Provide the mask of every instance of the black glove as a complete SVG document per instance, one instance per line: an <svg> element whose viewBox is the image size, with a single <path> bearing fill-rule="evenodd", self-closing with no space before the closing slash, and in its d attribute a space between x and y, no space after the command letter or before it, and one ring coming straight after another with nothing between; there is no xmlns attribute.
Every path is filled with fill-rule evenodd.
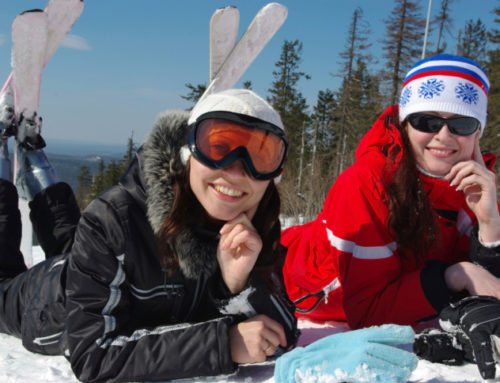
<svg viewBox="0 0 500 383"><path fill-rule="evenodd" d="M413 351L418 357L434 363L441 363L449 365L462 365L464 358L462 351L456 342L453 334L443 332L436 329L426 329L416 334L413 346Z"/></svg>
<svg viewBox="0 0 500 383"><path fill-rule="evenodd" d="M466 360L473 362L471 345L467 338L458 339L457 335L432 328L433 329L426 329L416 334L415 340L413 346L414 353L420 358L427 360L434 363L440 363L448 365L461 365Z"/></svg>
<svg viewBox="0 0 500 383"><path fill-rule="evenodd" d="M487 296L475 296L465 298L455 303L451 303L449 306L442 310L439 316L441 327L446 331L456 335L457 339L464 338L469 341L472 347L473 356L483 379L491 379L495 377L496 370L495 359L495 345L494 341L500 341L500 300ZM461 343L466 344L465 339Z"/></svg>

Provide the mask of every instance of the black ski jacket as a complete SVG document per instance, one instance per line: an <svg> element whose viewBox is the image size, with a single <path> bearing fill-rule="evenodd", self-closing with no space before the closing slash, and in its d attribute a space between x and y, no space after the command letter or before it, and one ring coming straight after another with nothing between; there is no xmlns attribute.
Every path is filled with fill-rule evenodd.
<svg viewBox="0 0 500 383"><path fill-rule="evenodd" d="M160 264L155 236L169 210L173 198L172 177L183 168L180 156L181 147L185 142L187 114L168 112L161 117L119 184L100 195L84 212L78 226L72 250L65 266L65 299L66 317L61 351L67 356L77 377L84 382L162 380L233 373L237 366L232 362L229 341L229 327L236 323L258 314L265 314L282 324L285 330L289 346L295 345L298 334L293 309L281 284L281 264L276 265L273 293L256 272L251 275L247 288L236 296L231 296L224 284L216 260L217 234L200 229L194 225L180 235L176 248L179 258L180 268L171 275Z"/></svg>

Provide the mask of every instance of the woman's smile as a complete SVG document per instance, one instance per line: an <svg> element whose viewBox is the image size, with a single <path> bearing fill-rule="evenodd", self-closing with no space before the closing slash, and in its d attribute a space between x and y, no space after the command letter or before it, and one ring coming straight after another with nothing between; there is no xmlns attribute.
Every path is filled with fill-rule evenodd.
<svg viewBox="0 0 500 383"><path fill-rule="evenodd" d="M443 148L429 147L426 149L429 150L433 156L441 158L446 158L452 156L455 152L456 154L456 150Z"/></svg>
<svg viewBox="0 0 500 383"><path fill-rule="evenodd" d="M212 184L212 186L218 193L222 195L222 197L230 197L234 199L238 199L236 198L241 197L245 194L244 192L231 187L218 184Z"/></svg>

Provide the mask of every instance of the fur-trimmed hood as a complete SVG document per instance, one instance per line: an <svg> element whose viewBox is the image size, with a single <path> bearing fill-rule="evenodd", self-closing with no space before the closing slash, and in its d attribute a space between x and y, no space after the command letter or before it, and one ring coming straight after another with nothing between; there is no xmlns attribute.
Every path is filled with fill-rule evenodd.
<svg viewBox="0 0 500 383"><path fill-rule="evenodd" d="M185 111L169 111L160 114L151 132L143 144L143 174L147 197L147 213L149 221L155 234L157 235L169 211L173 201L173 190L172 185L174 177L182 172L184 165L181 160L180 153L181 148L186 142L188 130L188 124L189 112Z"/></svg>
<svg viewBox="0 0 500 383"><path fill-rule="evenodd" d="M189 111L169 110L159 116L151 132L138 152L137 161L139 177L135 174L133 182L121 182L128 183L127 188L137 194L137 182L141 182L144 190L140 197L144 206L148 221L155 235L158 235L163 223L169 212L173 201L173 182L176 175L180 174L185 166L181 158L181 152L187 141ZM179 261L179 266L185 276L192 279L198 278L201 274L210 275L217 269L216 252L218 241L218 234L193 226L181 232L177 238L175 246ZM135 172L131 170L124 178L130 177Z"/></svg>

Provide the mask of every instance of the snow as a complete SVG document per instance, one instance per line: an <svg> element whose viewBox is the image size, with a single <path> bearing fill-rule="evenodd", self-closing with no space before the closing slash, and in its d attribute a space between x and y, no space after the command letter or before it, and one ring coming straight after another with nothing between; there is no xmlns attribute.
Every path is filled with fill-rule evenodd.
<svg viewBox="0 0 500 383"><path fill-rule="evenodd" d="M19 339L6 335L0 334L0 383L25 383L40 382L74 383L78 381L74 376L66 359L61 356L45 356L32 353L24 349ZM410 382L420 383L461 382L483 382L476 367L473 363L460 366L448 366L440 364L435 364L421 360L410 378ZM211 383L274 383L273 376L273 361L261 364L241 366L236 375L207 378L184 379L176 382ZM341 322L331 322L319 324L300 320L299 325L302 332L298 345L306 345L318 339L331 334L346 331L348 328L346 324ZM33 256L35 263L43 259L43 253L39 247L33 247ZM497 377L495 381L500 382L500 370L497 366ZM410 345L404 347L409 350Z"/></svg>

